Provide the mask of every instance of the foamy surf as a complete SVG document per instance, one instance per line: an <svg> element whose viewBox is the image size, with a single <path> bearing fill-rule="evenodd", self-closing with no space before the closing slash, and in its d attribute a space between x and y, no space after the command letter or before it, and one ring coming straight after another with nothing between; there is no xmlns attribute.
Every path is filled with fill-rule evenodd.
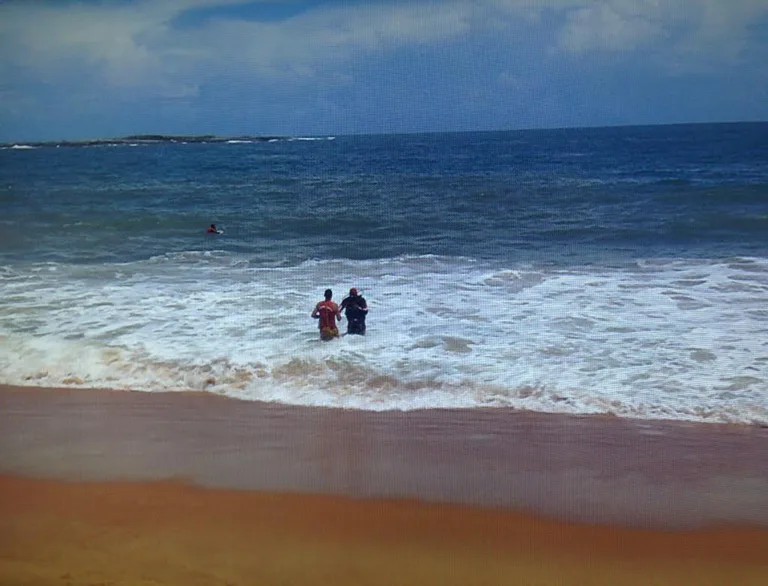
<svg viewBox="0 0 768 586"><path fill-rule="evenodd" d="M241 399L368 410L499 407L565 413L608 413L624 417L768 424L768 317L763 306L768 290L768 261L743 257L726 261L645 261L612 267L501 266L468 258L408 256L377 260L318 260L285 267L260 267L255 259L212 251L165 255L140 262L105 265L67 265L51 263L6 269L1 276L6 296L0 315L0 381L4 383L165 391L204 390ZM350 285L362 290L371 308L368 334L321 344L309 313L326 286L332 286L339 301Z"/></svg>

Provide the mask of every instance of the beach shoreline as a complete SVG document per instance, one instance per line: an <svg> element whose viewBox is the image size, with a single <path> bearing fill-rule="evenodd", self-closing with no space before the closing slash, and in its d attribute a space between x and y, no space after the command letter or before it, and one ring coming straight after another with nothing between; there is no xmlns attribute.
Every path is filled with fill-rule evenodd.
<svg viewBox="0 0 768 586"><path fill-rule="evenodd" d="M382 498L400 498L516 509L570 521L675 528L730 522L768 525L768 430L758 426L667 421L630 420L603 416L579 416L496 409L470 409L377 412L294 406L235 400L203 392L166 393L0 386L1 473L68 480L161 480L175 478L210 487Z"/></svg>
<svg viewBox="0 0 768 586"><path fill-rule="evenodd" d="M761 584L768 575L768 430L759 427L544 414L489 409L398 412L364 412L239 401L204 393L158 393L0 386L0 519L0 581L5 584L252 584L256 583L485 584L509 583L672 584Z"/></svg>

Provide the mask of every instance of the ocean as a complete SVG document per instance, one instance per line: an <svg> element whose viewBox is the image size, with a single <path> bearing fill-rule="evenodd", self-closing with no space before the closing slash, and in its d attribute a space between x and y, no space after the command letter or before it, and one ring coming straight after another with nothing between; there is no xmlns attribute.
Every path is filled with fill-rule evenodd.
<svg viewBox="0 0 768 586"><path fill-rule="evenodd" d="M9 145L0 150L0 383L51 387L91 387L162 392L196 390L242 399L365 410L512 408L521 410L768 425L768 122L610 128L296 138L265 141L126 143L58 146ZM369 301L368 334L321 343L311 311L329 286L338 302L352 286ZM204 233L211 222L225 231L218 237Z"/></svg>

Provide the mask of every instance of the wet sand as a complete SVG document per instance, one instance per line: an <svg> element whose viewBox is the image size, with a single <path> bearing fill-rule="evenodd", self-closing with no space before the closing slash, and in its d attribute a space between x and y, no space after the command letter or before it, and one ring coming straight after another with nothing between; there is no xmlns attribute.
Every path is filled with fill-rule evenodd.
<svg viewBox="0 0 768 586"><path fill-rule="evenodd" d="M763 584L768 583L768 430L756 427L645 421L523 413L506 410L447 410L371 413L250 403L201 394L163 394L0 387L0 584Z"/></svg>

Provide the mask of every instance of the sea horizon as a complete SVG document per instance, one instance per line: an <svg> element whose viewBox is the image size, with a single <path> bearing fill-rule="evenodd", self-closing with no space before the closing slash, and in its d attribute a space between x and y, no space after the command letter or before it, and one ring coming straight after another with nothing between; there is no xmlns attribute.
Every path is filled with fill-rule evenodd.
<svg viewBox="0 0 768 586"><path fill-rule="evenodd" d="M752 120L734 120L677 122L597 124L581 126L552 126L507 128L473 129L421 130L382 132L337 132L284 134L280 133L226 133L204 132L156 132L152 131L110 136L97 136L44 139L12 139L0 141L0 148L23 144L47 146L63 145L72 146L89 146L88 143L93 143L140 140L147 140L147 137L157 137L155 142L187 140L193 142L218 142L235 139L246 139L255 141L286 140L304 137L314 138L337 137L365 137L452 134L493 133L617 129L689 126L746 125L768 124L768 120L756 119Z"/></svg>

